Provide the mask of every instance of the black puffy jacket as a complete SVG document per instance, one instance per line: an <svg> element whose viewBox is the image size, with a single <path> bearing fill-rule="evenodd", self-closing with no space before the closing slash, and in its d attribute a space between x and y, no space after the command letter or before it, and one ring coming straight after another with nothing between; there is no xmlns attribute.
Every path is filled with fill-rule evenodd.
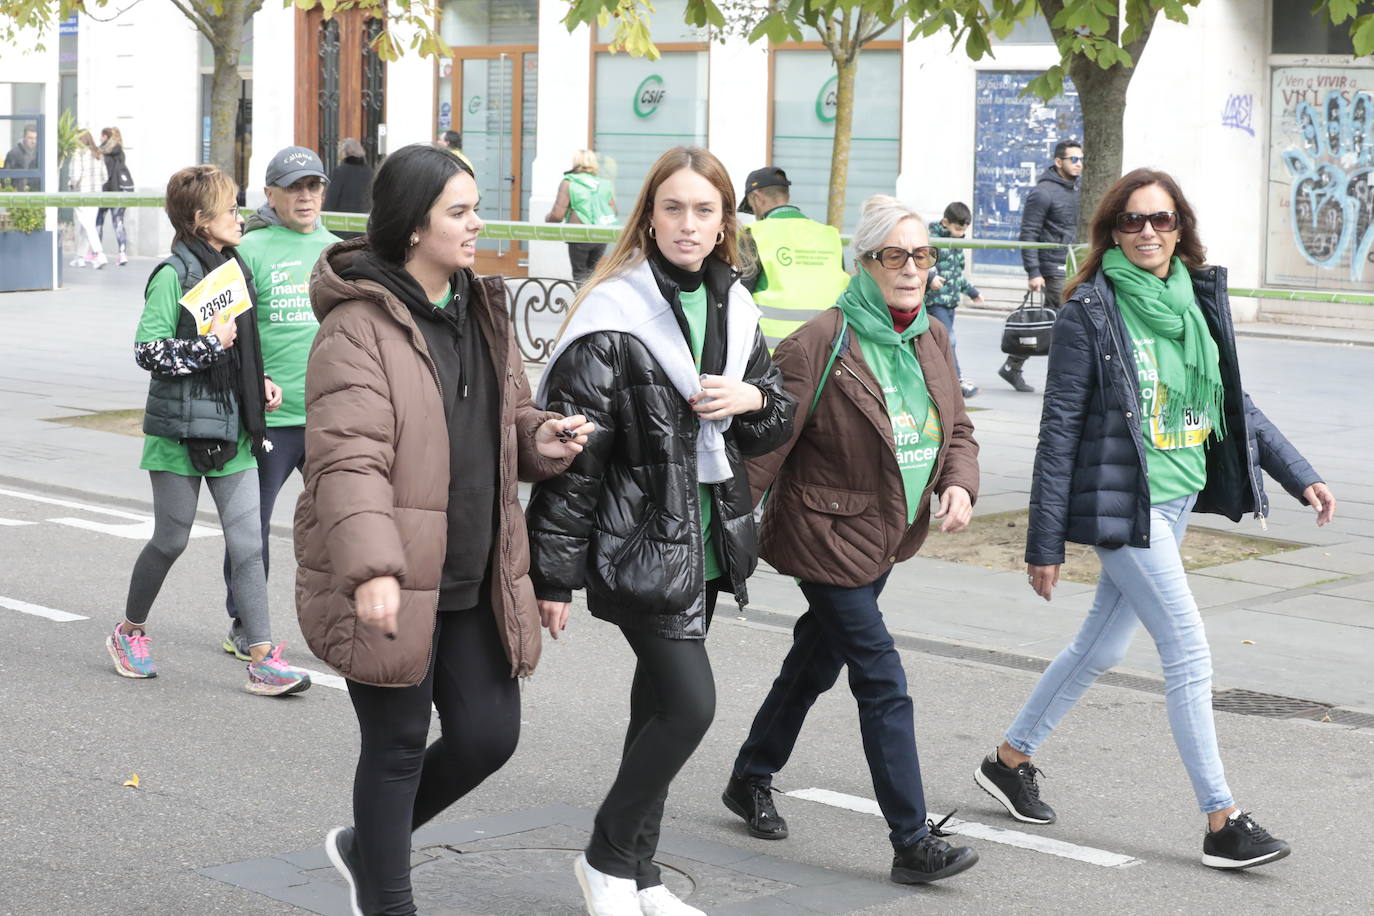
<svg viewBox="0 0 1374 916"><path fill-rule="evenodd" d="M1072 243L1076 238L1079 209L1079 189L1076 179L1064 178L1052 164L1040 175L1034 188L1026 197L1018 239L1022 241ZM1063 275L1068 248L1040 249L1022 249L1023 265L1029 278L1048 275Z"/></svg>
<svg viewBox="0 0 1374 916"><path fill-rule="evenodd" d="M1078 285L1057 315L1031 489L1026 563L1050 566L1064 562L1064 541L1114 548L1125 545L1147 548L1151 502L1142 434L1140 398L1133 349L1109 282L1100 270L1091 281ZM1210 267L1191 272L1195 294L1218 348L1223 385L1226 435L1219 443L1214 436L1207 444L1207 480L1193 511L1217 513L1236 521L1247 511L1262 519L1269 512L1260 469L1267 472L1301 503L1304 488L1322 479L1244 392L1241 382L1224 268Z"/></svg>
<svg viewBox="0 0 1374 916"><path fill-rule="evenodd" d="M584 587L592 615L617 625L670 638L704 638L706 631L704 564L696 459L697 418L643 343L632 334L603 330L578 339L547 369L545 408L565 415L584 414L599 428L566 473L536 485L527 512L535 593L543 600L569 600L572 590ZM733 479L711 485L714 535L726 583L742 607L747 601L745 581L757 566L758 544L751 495L743 460L781 447L790 437L795 402L784 390L781 373L772 363L762 336L757 331L744 380L765 391L765 405L757 413L737 415L724 436ZM723 263L709 257L705 280L711 304L725 302L736 275ZM651 261L656 280L686 332L676 285Z"/></svg>

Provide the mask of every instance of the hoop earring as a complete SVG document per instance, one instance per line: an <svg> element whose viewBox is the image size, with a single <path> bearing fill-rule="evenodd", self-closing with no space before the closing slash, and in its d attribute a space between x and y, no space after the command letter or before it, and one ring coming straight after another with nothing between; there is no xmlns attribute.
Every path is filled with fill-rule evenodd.
<svg viewBox="0 0 1374 916"><path fill-rule="evenodd" d="M656 239L656 233L654 225L650 224L648 228L648 235L650 239Z"/></svg>
<svg viewBox="0 0 1374 916"><path fill-rule="evenodd" d="M718 232L718 235L715 243L717 246L722 243L725 235L723 229Z"/></svg>
<svg viewBox="0 0 1374 916"><path fill-rule="evenodd" d="M409 244L412 248L417 245L419 241L419 238L417 233L412 232L409 238Z"/></svg>

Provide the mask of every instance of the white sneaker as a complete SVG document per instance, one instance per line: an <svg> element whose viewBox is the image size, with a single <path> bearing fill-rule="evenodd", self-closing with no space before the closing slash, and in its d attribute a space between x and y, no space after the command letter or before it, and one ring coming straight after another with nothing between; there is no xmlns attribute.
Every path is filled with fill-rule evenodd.
<svg viewBox="0 0 1374 916"><path fill-rule="evenodd" d="M74 258L69 262L69 266L76 268L85 268L91 264L85 257L79 256Z"/></svg>
<svg viewBox="0 0 1374 916"><path fill-rule="evenodd" d="M617 878L600 872L589 864L584 853L579 855L574 864L574 872L582 892L589 916L641 916L640 899L637 894L637 885L634 879Z"/></svg>
<svg viewBox="0 0 1374 916"><path fill-rule="evenodd" d="M684 902L661 884L640 890L637 894L641 913L645 916L706 916L705 912Z"/></svg>
<svg viewBox="0 0 1374 916"><path fill-rule="evenodd" d="M97 270L104 268L108 263L108 259L107 255L100 251L92 260L92 267Z"/></svg>

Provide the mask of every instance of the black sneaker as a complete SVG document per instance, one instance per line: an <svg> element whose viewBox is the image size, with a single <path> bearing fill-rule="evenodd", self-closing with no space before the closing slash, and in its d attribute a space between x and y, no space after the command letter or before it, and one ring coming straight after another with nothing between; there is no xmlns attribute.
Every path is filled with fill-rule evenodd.
<svg viewBox="0 0 1374 916"><path fill-rule="evenodd" d="M1035 391L1034 387L1025 381L1021 368L1013 368L1008 364L1004 364L998 371L998 375L1012 386L1017 392L1030 393Z"/></svg>
<svg viewBox="0 0 1374 916"><path fill-rule="evenodd" d="M942 839L949 834L939 829L953 816L953 811L937 824L928 823L931 832L911 845L895 849L890 876L892 881L901 884L922 884L949 877L964 871L976 864L979 858L978 854L973 848L952 846Z"/></svg>
<svg viewBox="0 0 1374 916"><path fill-rule="evenodd" d="M1290 854L1291 848L1287 842L1273 837L1246 812L1237 811L1231 814L1226 825L1218 831L1206 833L1204 838L1202 863L1207 866L1220 869L1243 869L1261 865L1284 858Z"/></svg>
<svg viewBox="0 0 1374 916"><path fill-rule="evenodd" d="M787 823L777 812L772 799L773 789L768 785L757 782L750 782L732 774L721 797L724 804L732 812L746 821L749 834L757 838L774 840L787 838L788 834Z"/></svg>
<svg viewBox="0 0 1374 916"><path fill-rule="evenodd" d="M354 827L335 827L326 836L325 848L331 863L347 881L350 892L351 916L367 916L360 904L361 861L358 857L355 840L356 835Z"/></svg>
<svg viewBox="0 0 1374 916"><path fill-rule="evenodd" d="M1040 799L1036 775L1044 775L1042 771L1027 761L1014 768L1003 765L995 749L981 764L974 774L975 783L1006 808L1009 814L1019 821L1037 824L1049 824L1055 821L1056 815L1053 809Z"/></svg>

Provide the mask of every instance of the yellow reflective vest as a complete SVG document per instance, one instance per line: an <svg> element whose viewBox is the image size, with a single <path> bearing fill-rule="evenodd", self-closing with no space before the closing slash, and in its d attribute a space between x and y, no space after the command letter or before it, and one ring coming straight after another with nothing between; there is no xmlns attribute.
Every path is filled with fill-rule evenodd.
<svg viewBox="0 0 1374 916"><path fill-rule="evenodd" d="M806 218L765 218L745 227L754 240L766 286L753 294L761 313L759 325L771 353L778 343L806 322L834 304L847 286L850 278L843 268L842 244L837 228Z"/></svg>

